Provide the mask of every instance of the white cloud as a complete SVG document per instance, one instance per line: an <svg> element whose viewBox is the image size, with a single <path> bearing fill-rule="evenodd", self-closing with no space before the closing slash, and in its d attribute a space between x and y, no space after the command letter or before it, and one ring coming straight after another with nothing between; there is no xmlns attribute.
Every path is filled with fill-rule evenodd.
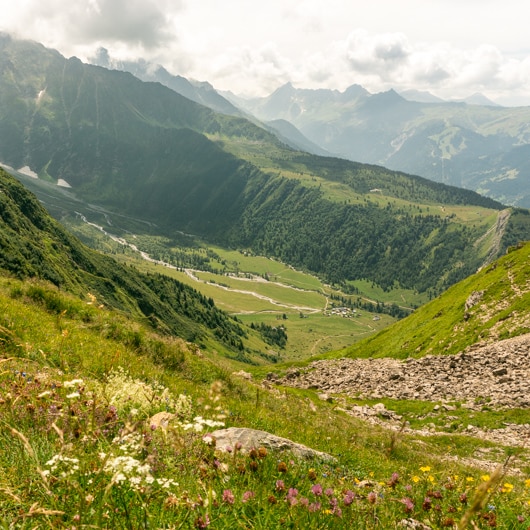
<svg viewBox="0 0 530 530"><path fill-rule="evenodd" d="M521 35L526 35L526 5L520 0L376 0L368 3L357 0L274 0L258 3L244 0L20 0L0 0L0 29L12 31L57 49L66 56L75 55L84 60L94 55L99 47L107 48L113 58L130 59L138 57L159 62L173 73L211 82L216 88L265 95L289 80L299 87L344 89L357 82L373 92L391 88L428 90L442 97L464 97L478 91L493 99L530 104L530 50L521 48Z"/></svg>

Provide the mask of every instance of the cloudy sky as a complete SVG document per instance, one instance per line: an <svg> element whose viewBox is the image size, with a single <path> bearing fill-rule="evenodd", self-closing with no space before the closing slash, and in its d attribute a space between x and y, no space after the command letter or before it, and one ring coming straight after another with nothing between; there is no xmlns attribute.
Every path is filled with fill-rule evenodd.
<svg viewBox="0 0 530 530"><path fill-rule="evenodd" d="M462 98L478 92L503 105L530 105L530 33L528 29L528 4L525 0L336 0L69 0L0 0L0 29L41 42L68 57L74 55L86 61L102 46L116 59L142 58L164 65L171 73L212 83L216 88L246 95L267 95L290 80L297 88L332 88L342 91L352 84L359 84L372 92L413 89L428 91L442 98Z"/></svg>

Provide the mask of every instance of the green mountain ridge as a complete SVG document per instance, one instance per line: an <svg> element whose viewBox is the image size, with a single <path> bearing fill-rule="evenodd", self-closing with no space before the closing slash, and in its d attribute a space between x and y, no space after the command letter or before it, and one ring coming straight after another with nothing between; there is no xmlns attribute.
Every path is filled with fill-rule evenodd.
<svg viewBox="0 0 530 530"><path fill-rule="evenodd" d="M328 157L319 157L291 149L266 130L242 118L218 114L157 83L145 83L127 73L84 64L75 58L67 59L35 43L16 40L4 35L1 41L0 78L0 161L16 169L27 165L45 181L67 181L78 200L147 221L169 236L179 231L195 234L219 245L262 253L321 275L328 281L343 284L360 279L375 282L386 290L398 283L401 287L436 294L480 267L490 254L489 242L481 238L491 227L503 205L474 193L394 171ZM518 224L518 215L511 215L506 231L500 237L499 253L525 235L526 226ZM459 208L478 208L474 222Z"/></svg>

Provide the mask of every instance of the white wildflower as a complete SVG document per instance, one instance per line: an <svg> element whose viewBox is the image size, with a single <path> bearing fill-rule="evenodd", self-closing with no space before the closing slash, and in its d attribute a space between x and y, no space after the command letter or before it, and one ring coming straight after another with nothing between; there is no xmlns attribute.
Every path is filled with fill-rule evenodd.
<svg viewBox="0 0 530 530"><path fill-rule="evenodd" d="M71 388L75 387L84 383L82 379L73 379L75 380L67 381L63 382L63 386L66 388Z"/></svg>
<svg viewBox="0 0 530 530"><path fill-rule="evenodd" d="M45 466L49 468L49 469L43 471L43 475L47 476L51 474L64 478L76 474L79 470L79 460L75 458L68 457L60 454L57 454L45 463Z"/></svg>
<svg viewBox="0 0 530 530"><path fill-rule="evenodd" d="M80 397L80 394L77 392L72 392L65 397L68 399L72 399Z"/></svg>

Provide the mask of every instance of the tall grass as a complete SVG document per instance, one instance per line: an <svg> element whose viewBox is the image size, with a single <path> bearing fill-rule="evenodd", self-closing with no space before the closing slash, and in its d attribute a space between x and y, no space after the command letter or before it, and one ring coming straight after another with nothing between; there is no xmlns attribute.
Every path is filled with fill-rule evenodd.
<svg viewBox="0 0 530 530"><path fill-rule="evenodd" d="M54 291L57 301L50 305L46 285L37 297L28 285L11 281L0 284L0 528L257 528L331 528L388 529L410 519L433 528L527 528L530 524L530 479L503 476L499 480L446 461L436 445L365 424L336 409L333 403L315 402L307 395L271 389L232 375L236 365L210 352L201 352L191 344L163 339L99 307L91 297L79 301ZM222 424L267 430L329 453L336 460L301 460L288 453L274 453L264 447L220 452L208 433ZM487 491L487 502L473 502L476 493Z"/></svg>

